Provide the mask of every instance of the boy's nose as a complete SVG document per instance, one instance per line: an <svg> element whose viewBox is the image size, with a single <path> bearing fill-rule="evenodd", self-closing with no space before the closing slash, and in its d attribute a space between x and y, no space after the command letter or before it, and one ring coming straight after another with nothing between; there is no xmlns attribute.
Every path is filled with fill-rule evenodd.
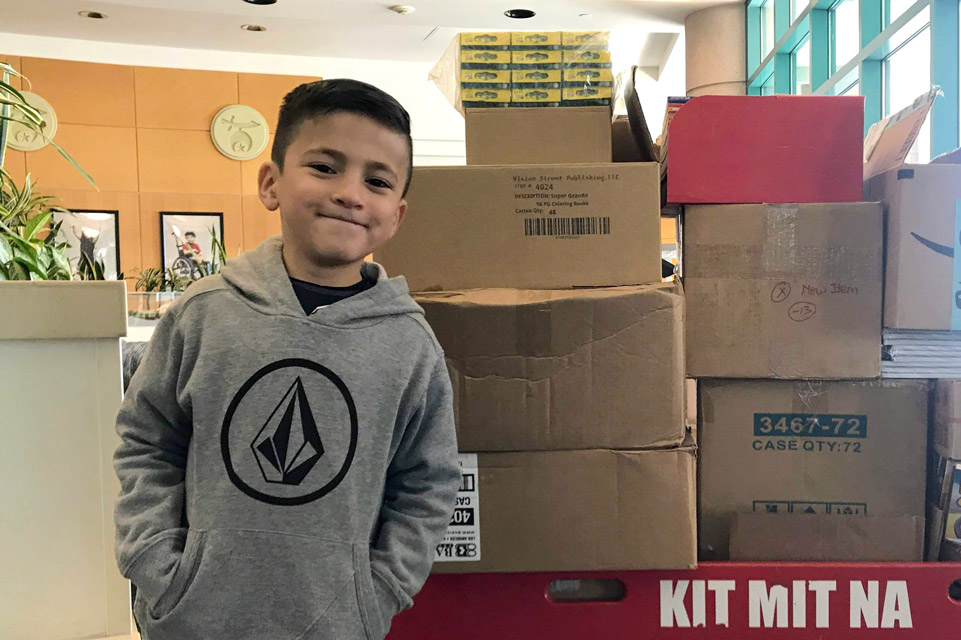
<svg viewBox="0 0 961 640"><path fill-rule="evenodd" d="M332 197L335 203L343 207L350 209L356 209L362 207L362 201L360 187L355 180L347 179L343 179L338 182L336 189Z"/></svg>

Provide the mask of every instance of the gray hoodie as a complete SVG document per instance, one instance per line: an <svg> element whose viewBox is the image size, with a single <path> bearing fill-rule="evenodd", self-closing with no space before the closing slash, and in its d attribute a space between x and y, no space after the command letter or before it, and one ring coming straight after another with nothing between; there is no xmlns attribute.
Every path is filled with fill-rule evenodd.
<svg viewBox="0 0 961 640"><path fill-rule="evenodd" d="M442 351L402 278L388 279L380 265L365 264L364 276L378 281L371 289L305 316L282 262L280 237L226 264L221 274L200 280L161 318L144 360L134 376L118 416L117 429L122 441L113 460L122 488L115 514L119 568L139 588L134 609L145 640L382 640L395 614L408 607L429 573L435 549L448 524L459 480L450 384Z"/></svg>

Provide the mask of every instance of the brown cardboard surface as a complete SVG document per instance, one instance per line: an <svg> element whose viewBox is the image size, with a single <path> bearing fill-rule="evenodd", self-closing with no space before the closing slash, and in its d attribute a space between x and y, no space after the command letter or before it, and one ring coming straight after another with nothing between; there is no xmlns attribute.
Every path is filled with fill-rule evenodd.
<svg viewBox="0 0 961 640"><path fill-rule="evenodd" d="M678 284L660 284L647 286L545 291L490 289L463 292L422 294L416 296L447 357L454 393L454 405L460 451L473 452L590 449L633 449L679 445L684 438L684 399L683 296Z"/></svg>
<svg viewBox="0 0 961 640"><path fill-rule="evenodd" d="M831 515L924 516L928 402L927 381L701 381L699 388L699 486L701 559L727 559L731 519L736 512L791 513ZM778 414L787 414L782 433ZM832 435L837 428L848 437ZM840 426L832 416L844 418ZM803 435L794 435L799 426Z"/></svg>
<svg viewBox="0 0 961 640"><path fill-rule="evenodd" d="M937 453L944 458L961 460L961 380L951 380L944 379L935 381L935 390L934 448Z"/></svg>
<svg viewBox="0 0 961 640"><path fill-rule="evenodd" d="M466 152L468 165L502 165L608 163L612 161L611 116L610 107L588 107L467 109L465 117L466 127Z"/></svg>
<svg viewBox="0 0 961 640"><path fill-rule="evenodd" d="M864 184L866 197L884 201L887 217L884 319L884 327L896 329L913 329L950 330L952 311L955 303L954 256L958 243L956 219L961 196L961 164L943 161L937 164L921 165L906 165L875 177Z"/></svg>
<svg viewBox="0 0 961 640"><path fill-rule="evenodd" d="M498 167L416 167L408 197L409 211L396 236L374 255L392 276L405 275L412 291L466 289L492 287L539 289L641 284L660 281L659 189L657 164L650 163Z"/></svg>
<svg viewBox="0 0 961 640"><path fill-rule="evenodd" d="M434 564L433 573L670 569L694 568L696 561L694 474L695 457L693 447L640 451L591 450L587 451L479 454L480 561L473 562L444 562Z"/></svg>
<svg viewBox="0 0 961 640"><path fill-rule="evenodd" d="M635 138L631 129L629 120L627 116L618 116L612 123L612 153L614 162L640 162L644 161L643 154ZM651 158L647 160L656 160L656 158Z"/></svg>
<svg viewBox="0 0 961 640"><path fill-rule="evenodd" d="M899 112L872 125L865 139L864 148L864 180L901 166L917 138L935 99L940 94L940 89L933 89L927 93L919 97L910 105Z"/></svg>
<svg viewBox="0 0 961 640"><path fill-rule="evenodd" d="M867 378L880 376L882 281L882 209L877 203L688 206L685 212L684 247L685 288L687 296L687 375L694 378Z"/></svg>
<svg viewBox="0 0 961 640"><path fill-rule="evenodd" d="M923 561L925 518L916 516L885 517L880 516L807 515L787 514L741 513L734 516L731 534L730 557L731 561L862 562L918 562Z"/></svg>

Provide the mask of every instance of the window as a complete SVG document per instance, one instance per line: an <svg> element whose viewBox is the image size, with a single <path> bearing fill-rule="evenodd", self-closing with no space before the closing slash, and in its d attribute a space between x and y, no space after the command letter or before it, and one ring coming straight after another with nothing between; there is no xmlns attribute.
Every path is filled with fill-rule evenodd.
<svg viewBox="0 0 961 640"><path fill-rule="evenodd" d="M860 20L859 13L860 9L858 0L841 0L834 8L831 14L831 20L832 38L834 49L832 74L842 67L857 55L860 49Z"/></svg>
<svg viewBox="0 0 961 640"><path fill-rule="evenodd" d="M931 86L931 77L930 54L931 50L930 7L926 8L913 19L891 41L891 51L884 60L884 114L888 116L908 107L915 99L929 91ZM908 155L908 162L928 162L930 158L930 118L921 130L917 142Z"/></svg>
<svg viewBox="0 0 961 640"><path fill-rule="evenodd" d="M860 80L860 70L856 67L837 84L837 90L836 95L859 95L860 87L859 78Z"/></svg>
<svg viewBox="0 0 961 640"><path fill-rule="evenodd" d="M792 53L793 87L792 93L800 95L809 95L811 92L811 53L810 36L804 40L804 42Z"/></svg>
<svg viewBox="0 0 961 640"><path fill-rule="evenodd" d="M889 8L886 16L885 17L885 24L889 25L896 20L909 8L914 4L916 0L889 0Z"/></svg>
<svg viewBox="0 0 961 640"><path fill-rule="evenodd" d="M797 19L800 14L807 8L808 4L808 0L792 0L792 21Z"/></svg>
<svg viewBox="0 0 961 640"><path fill-rule="evenodd" d="M774 0L766 0L760 9L761 58L763 59L770 53L773 48L775 43Z"/></svg>

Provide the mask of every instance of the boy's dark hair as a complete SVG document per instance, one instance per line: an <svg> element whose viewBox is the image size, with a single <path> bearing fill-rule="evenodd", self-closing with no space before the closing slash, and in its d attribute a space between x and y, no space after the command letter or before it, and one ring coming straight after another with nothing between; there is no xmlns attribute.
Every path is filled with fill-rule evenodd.
<svg viewBox="0 0 961 640"><path fill-rule="evenodd" d="M195 238L196 238L196 234L192 231L186 231L184 234L185 238L187 236L192 236Z"/></svg>
<svg viewBox="0 0 961 640"><path fill-rule="evenodd" d="M301 84L286 95L279 112L278 123L270 157L282 171L286 151L296 136L301 125L307 120L337 112L345 112L365 116L377 122L390 130L405 136L408 147L408 170L403 195L408 192L413 170L413 156L409 114L392 96L372 85L351 79L330 79Z"/></svg>

